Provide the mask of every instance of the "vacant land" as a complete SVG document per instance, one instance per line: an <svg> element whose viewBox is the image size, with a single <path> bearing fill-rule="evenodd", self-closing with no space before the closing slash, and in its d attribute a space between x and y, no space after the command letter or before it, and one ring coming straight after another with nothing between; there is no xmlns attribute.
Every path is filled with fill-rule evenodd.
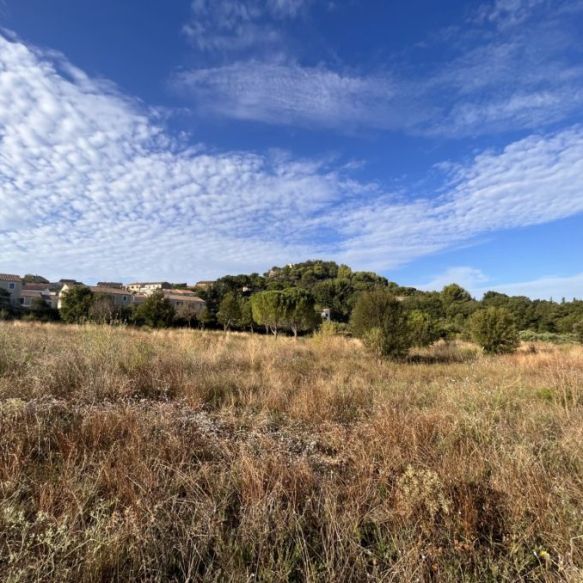
<svg viewBox="0 0 583 583"><path fill-rule="evenodd" d="M583 346L523 346L515 356L484 357L469 345L437 346L408 363L382 363L367 355L356 341L333 336L303 340L184 331L147 332L127 329L6 324L0 326L0 577L8 581L103 581L136 579L154 581L305 581L426 580L445 581L502 580L581 581L583 572Z"/></svg>

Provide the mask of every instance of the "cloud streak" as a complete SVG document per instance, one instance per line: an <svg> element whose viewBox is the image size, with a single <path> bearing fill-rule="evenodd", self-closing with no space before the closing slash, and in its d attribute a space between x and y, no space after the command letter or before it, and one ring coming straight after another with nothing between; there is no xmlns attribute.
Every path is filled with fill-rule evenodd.
<svg viewBox="0 0 583 583"><path fill-rule="evenodd" d="M372 127L395 128L403 127L407 120L401 107L398 115L385 106L395 97L395 88L389 77L366 78L348 74L342 74L322 68L308 68L293 64L256 62L245 62L209 69L189 71L175 78L174 83L195 100L204 111L237 119L259 121L267 123L306 126L316 124L320 127L335 128L340 123L347 129L364 126ZM411 110L409 116L419 116Z"/></svg>
<svg viewBox="0 0 583 583"><path fill-rule="evenodd" d="M280 25L284 21L297 18L305 9L311 0L193 0L191 7L191 19L183 28L183 32L193 45L205 52L230 52L269 47L281 43L284 36Z"/></svg>
<svg viewBox="0 0 583 583"><path fill-rule="evenodd" d="M470 31L456 30L456 40L446 35L445 45L433 42L424 50L431 51L431 66L421 74L406 74L407 62L393 70L377 64L377 72L365 74L324 65L307 66L282 50L276 51L276 58L262 50L247 52L238 49L259 49L261 44L281 42L281 28L268 28L281 23L265 5L261 10L254 2L241 4L236 18L214 18L232 4L224 0L211 10L207 5L201 15L207 44L224 45L223 28L234 33L228 43L232 50L230 63L198 68L176 76L173 82L200 112L235 119L273 124L352 131L356 128L399 131L417 135L460 137L491 134L549 126L578 113L583 105L583 69L579 64L581 53L577 48L581 16L575 9L583 6L580 1L506 0L485 3L467 26ZM259 35L254 29L259 19L270 15ZM446 58L433 60L443 51ZM286 17L297 16L293 10Z"/></svg>

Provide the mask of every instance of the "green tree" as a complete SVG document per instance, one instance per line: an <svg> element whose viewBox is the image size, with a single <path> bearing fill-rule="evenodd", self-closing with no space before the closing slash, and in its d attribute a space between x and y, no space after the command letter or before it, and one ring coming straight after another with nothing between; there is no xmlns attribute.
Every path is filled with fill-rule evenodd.
<svg viewBox="0 0 583 583"><path fill-rule="evenodd" d="M176 319L181 322L187 324L190 329L193 323L197 321L199 314L196 306L189 302L185 302L177 307L176 312Z"/></svg>
<svg viewBox="0 0 583 583"><path fill-rule="evenodd" d="M400 358L406 355L411 345L411 336L407 314L401 301L397 300L387 289L380 288L375 290L360 294L352 314L351 325L354 334L363 339L368 346L384 357Z"/></svg>
<svg viewBox="0 0 583 583"><path fill-rule="evenodd" d="M156 291L145 300L135 311L135 318L138 323L147 325L154 328L161 328L171 326L176 315L174 308L168 299L164 295L163 291Z"/></svg>
<svg viewBox="0 0 583 583"><path fill-rule="evenodd" d="M288 288L282 292L282 299L284 307L284 316L286 324L292 332L296 339L299 332L312 330L318 325L318 315L315 310L315 301L313 296L309 291L299 288Z"/></svg>
<svg viewBox="0 0 583 583"><path fill-rule="evenodd" d="M241 297L239 301L239 306L241 315L240 322L240 326L245 329L249 329L253 333L255 321L254 323L252 308L251 300L245 297Z"/></svg>
<svg viewBox="0 0 583 583"><path fill-rule="evenodd" d="M61 301L61 306L60 311L63 321L67 323L81 323L85 322L89 319L90 311L94 301L94 295L88 287L78 285L70 288L63 293Z"/></svg>
<svg viewBox="0 0 583 583"><path fill-rule="evenodd" d="M578 342L582 344L583 344L583 320L578 321L573 327L573 332L574 332Z"/></svg>
<svg viewBox="0 0 583 583"><path fill-rule="evenodd" d="M474 340L483 347L484 351L488 353L497 354L514 352L519 344L519 336L516 328L514 319L510 311L505 308L489 307L477 311L470 317L469 324L469 329Z"/></svg>
<svg viewBox="0 0 583 583"><path fill-rule="evenodd" d="M36 297L32 299L30 313L32 319L39 321L46 322L55 321L59 320L59 312L55 309L48 305L46 301L40 297Z"/></svg>
<svg viewBox="0 0 583 583"><path fill-rule="evenodd" d="M439 338L440 333L436 321L428 314L419 310L414 310L409 313L408 320L409 328L411 336L411 342L413 346L422 347L429 346Z"/></svg>
<svg viewBox="0 0 583 583"><path fill-rule="evenodd" d="M10 311L11 309L11 296L9 292L3 288L0 288L0 309Z"/></svg>
<svg viewBox="0 0 583 583"><path fill-rule="evenodd" d="M463 288L457 284L453 283L444 287L441 293L444 304L448 306L454 303L461 303L473 300L472 299L471 295Z"/></svg>
<svg viewBox="0 0 583 583"><path fill-rule="evenodd" d="M280 329L285 323L285 303L283 297L283 292L274 290L254 294L251 299L253 319L260 325L265 326L266 331L270 331L277 337Z"/></svg>
<svg viewBox="0 0 583 583"><path fill-rule="evenodd" d="M205 330L204 329L215 324L215 319L208 307L204 307L204 309L198 314L197 319L199 323L201 329Z"/></svg>
<svg viewBox="0 0 583 583"><path fill-rule="evenodd" d="M217 313L217 319L223 326L225 331L229 331L232 326L238 326L241 318L241 312L238 299L233 292L227 292L220 303L218 312Z"/></svg>
<svg viewBox="0 0 583 583"><path fill-rule="evenodd" d="M23 278L23 283L25 284L32 283L36 283L49 284L49 280L39 275L31 274L26 274Z"/></svg>
<svg viewBox="0 0 583 583"><path fill-rule="evenodd" d="M89 312L89 318L94 322L101 324L114 324L128 321L131 316L131 309L128 307L120 305L116 305L112 297L102 294L96 294L92 305Z"/></svg>

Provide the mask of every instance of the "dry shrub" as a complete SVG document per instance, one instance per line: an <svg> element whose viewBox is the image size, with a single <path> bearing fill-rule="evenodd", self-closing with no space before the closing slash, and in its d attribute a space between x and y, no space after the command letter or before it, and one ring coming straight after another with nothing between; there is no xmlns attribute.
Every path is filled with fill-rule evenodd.
<svg viewBox="0 0 583 583"><path fill-rule="evenodd" d="M326 334L296 342L285 338L179 330L148 331L123 328L17 324L0 324L0 579L11 581L232 581L497 580L576 581L583 577L583 503L582 404L583 347L537 345L535 353L526 347L513 355L486 357L469 344L441 344L420 351L410 362L385 363L368 356L358 341Z"/></svg>

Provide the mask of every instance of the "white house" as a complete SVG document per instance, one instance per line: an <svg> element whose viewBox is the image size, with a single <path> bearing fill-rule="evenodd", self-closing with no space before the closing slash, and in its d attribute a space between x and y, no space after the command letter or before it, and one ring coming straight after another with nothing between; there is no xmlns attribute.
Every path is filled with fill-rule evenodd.
<svg viewBox="0 0 583 583"><path fill-rule="evenodd" d="M172 288L171 284L167 282L135 282L127 285L127 289L135 293L150 295L159 290L168 290Z"/></svg>

